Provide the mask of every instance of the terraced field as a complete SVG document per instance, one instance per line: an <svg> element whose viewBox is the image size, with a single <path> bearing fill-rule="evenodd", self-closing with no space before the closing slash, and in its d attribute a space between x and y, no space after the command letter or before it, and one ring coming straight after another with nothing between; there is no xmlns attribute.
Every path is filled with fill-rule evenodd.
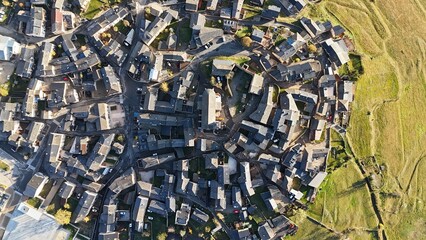
<svg viewBox="0 0 426 240"><path fill-rule="evenodd" d="M382 219L382 223L374 227L379 234L372 234L362 228L372 227L370 212L362 211L357 212L356 218L364 220L357 223L341 221L335 221L336 218L341 220L340 213L332 214L330 227L341 230L351 226L357 229L358 235L353 231L346 234L353 239L379 238L394 239L426 239L426 180L426 114L426 0L323 0L322 2L305 10L303 14L322 20L328 19L345 27L353 38L357 52L361 55L365 73L358 81L356 94L348 137L358 163L366 172L363 177L370 177L374 172L374 182L372 180L373 198L355 192L362 202L371 206L373 199L377 201L376 219ZM354 167L337 169L333 174L351 177ZM335 208L342 208L341 204L348 204L338 198L335 202ZM312 239L313 234L308 237L301 235L302 239ZM314 209L322 207L321 202ZM367 187L363 191L369 192Z"/></svg>

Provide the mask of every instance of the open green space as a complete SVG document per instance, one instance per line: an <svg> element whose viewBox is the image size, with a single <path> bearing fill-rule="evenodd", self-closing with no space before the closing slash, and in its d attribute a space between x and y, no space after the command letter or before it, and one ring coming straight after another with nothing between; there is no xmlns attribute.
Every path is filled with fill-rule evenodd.
<svg viewBox="0 0 426 240"><path fill-rule="evenodd" d="M332 23L339 23L347 29L347 35L352 38L357 54L361 56L363 73L356 81L355 101L352 105L352 111L348 135L348 140L358 161L374 156L375 162L371 163L380 165L382 170L380 174L382 181L381 187L373 193L378 200L377 207L384 221L380 228L388 239L414 239L426 235L426 228L419 226L424 226L426 217L426 206L421 199L426 199L426 182L422 180L426 173L424 149L426 145L426 92L426 74L424 67L426 60L426 17L426 1L392 0L350 0L346 1L334 0L327 0L305 10L303 14L311 16L318 20L330 19ZM365 222L369 222L370 216L359 210L356 216L363 216ZM349 173L349 167L338 171ZM357 69L357 63L352 61L353 68ZM364 201L371 200L365 196ZM414 30L416 35L411 35Z"/></svg>

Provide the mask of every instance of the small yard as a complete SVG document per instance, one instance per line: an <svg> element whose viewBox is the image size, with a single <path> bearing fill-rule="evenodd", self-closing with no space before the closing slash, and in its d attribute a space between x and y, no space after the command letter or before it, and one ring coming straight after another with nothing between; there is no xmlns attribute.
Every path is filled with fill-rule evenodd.
<svg viewBox="0 0 426 240"><path fill-rule="evenodd" d="M331 137L331 150L327 160L327 172L331 172L342 166L343 164L351 159L350 155L345 147L345 143L346 144L344 140L335 130L331 130L330 139Z"/></svg>
<svg viewBox="0 0 426 240"><path fill-rule="evenodd" d="M154 176L153 179L152 183L154 187L160 187L162 186L164 181L164 177Z"/></svg>
<svg viewBox="0 0 426 240"><path fill-rule="evenodd" d="M207 20L205 24L205 27L218 28L222 28L223 26L223 22L220 20Z"/></svg>
<svg viewBox="0 0 426 240"><path fill-rule="evenodd" d="M235 62L236 64L241 65L250 61L250 57L242 56L218 56L220 57L216 57L215 59L224 60L230 60Z"/></svg>
<svg viewBox="0 0 426 240"><path fill-rule="evenodd" d="M40 197L45 198L46 198L53 185L53 181L51 180L49 180L43 188L40 194Z"/></svg>
<svg viewBox="0 0 426 240"><path fill-rule="evenodd" d="M117 27L118 31L123 34L126 35L128 34L131 29L131 27L127 26L125 25L127 24L123 24L125 23L123 22L128 20L123 20L119 22L114 26Z"/></svg>
<svg viewBox="0 0 426 240"><path fill-rule="evenodd" d="M217 175L216 171L214 170L206 169L205 166L205 159L201 157L199 157L191 160L190 161L189 172L189 176L191 176L194 174L192 173L196 173L200 176L199 177L205 178L207 180L212 180L216 179Z"/></svg>
<svg viewBox="0 0 426 240"><path fill-rule="evenodd" d="M255 189L255 195L249 197L250 201L251 204L256 206L257 208L253 217L253 220L258 224L262 222L266 219L269 219L275 217L279 215L279 213L275 212L269 210L266 205L261 196L261 193L266 192L267 188L265 186Z"/></svg>
<svg viewBox="0 0 426 240"><path fill-rule="evenodd" d="M242 29L237 30L235 34L238 38L242 38L246 36L250 36L251 34L251 29L248 27L245 26L241 28Z"/></svg>
<svg viewBox="0 0 426 240"><path fill-rule="evenodd" d="M68 230L69 232L70 230L70 236L69 234L68 240L73 240L78 230L79 229L77 229L71 225L69 224L65 225L62 227Z"/></svg>
<svg viewBox="0 0 426 240"><path fill-rule="evenodd" d="M27 200L27 204L28 204L33 207L36 208L37 208L41 205L42 201L41 199L37 198L30 198Z"/></svg>
<svg viewBox="0 0 426 240"><path fill-rule="evenodd" d="M160 215L153 213L147 213L146 215L146 219L147 217L151 217L154 219L152 220L146 220L146 222L151 223L151 227L150 231L152 228L151 235L152 236L154 236L154 239L162 233L166 233L167 232L166 219Z"/></svg>
<svg viewBox="0 0 426 240"><path fill-rule="evenodd" d="M190 23L189 19L184 19L181 23L178 34L178 38L179 44L180 44L184 45L189 43L191 39L192 35L192 29L189 27Z"/></svg>
<svg viewBox="0 0 426 240"><path fill-rule="evenodd" d="M350 60L350 61L339 68L339 75L343 76L345 75L349 76L349 79L353 81L355 81L364 73L364 69L361 60L361 56L359 55L353 54L349 54Z"/></svg>
<svg viewBox="0 0 426 240"><path fill-rule="evenodd" d="M94 18L102 9L104 6L104 2L101 0L90 0L90 1L89 5L87 9L82 15L82 17L89 19L89 20Z"/></svg>

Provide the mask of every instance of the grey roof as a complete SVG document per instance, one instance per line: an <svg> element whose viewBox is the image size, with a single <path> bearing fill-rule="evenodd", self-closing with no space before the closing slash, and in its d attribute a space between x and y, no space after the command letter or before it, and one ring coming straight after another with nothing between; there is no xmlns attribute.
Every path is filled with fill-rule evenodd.
<svg viewBox="0 0 426 240"><path fill-rule="evenodd" d="M122 173L120 177L117 178L110 184L109 189L115 193L117 194L121 192L121 191L134 185L135 185L136 181L136 174L133 168L131 167L123 173Z"/></svg>
<svg viewBox="0 0 426 240"><path fill-rule="evenodd" d="M9 218L5 223L2 238L4 240L40 239L55 239L61 226L52 216L45 213L41 210L37 210L25 203L20 203L13 211L12 213L9 213L7 218Z"/></svg>
<svg viewBox="0 0 426 240"><path fill-rule="evenodd" d="M138 196L135 201L134 205L133 206L133 212L132 221L133 219L136 223L135 230L139 232L142 232L143 230L143 226L145 215L148 205L148 201L150 200L146 197Z"/></svg>
<svg viewBox="0 0 426 240"><path fill-rule="evenodd" d="M339 67L344 64L350 61L349 55L349 51L343 39L335 41L332 39L328 39L322 43L322 46L325 51L328 55L329 57L332 62L336 63L337 67Z"/></svg>
<svg viewBox="0 0 426 240"><path fill-rule="evenodd" d="M249 132L249 134L247 137L249 141L248 142L252 141L254 143L260 148L264 150L266 149L269 142L273 138L274 134L274 130L273 129L253 122L245 120L243 120L241 125L240 128L245 130Z"/></svg>
<svg viewBox="0 0 426 240"><path fill-rule="evenodd" d="M137 193L140 195L145 197L149 197L151 193L153 185L151 183L143 181L137 181L136 185Z"/></svg>
<svg viewBox="0 0 426 240"><path fill-rule="evenodd" d="M264 81L264 77L262 75L258 74L254 74L250 84L249 93L250 93L254 94L259 95L263 87Z"/></svg>
<svg viewBox="0 0 426 240"><path fill-rule="evenodd" d="M30 125L27 137L27 142L30 144L34 144L39 141L40 141L41 132L43 129L45 125L43 122L39 122L33 121Z"/></svg>
<svg viewBox="0 0 426 240"><path fill-rule="evenodd" d="M202 211L198 208L196 208L193 212L192 216L191 214L191 219L192 219L198 222L202 222L207 223L209 219L209 215Z"/></svg>
<svg viewBox="0 0 426 240"><path fill-rule="evenodd" d="M23 48L20 55L19 60L16 66L16 75L17 75L24 78L31 78L34 66L34 59L35 49L29 48Z"/></svg>
<svg viewBox="0 0 426 240"><path fill-rule="evenodd" d="M76 186L74 183L68 181L64 181L62 185L60 190L59 191L58 196L64 199L68 199L73 193Z"/></svg>
<svg viewBox="0 0 426 240"><path fill-rule="evenodd" d="M119 233L117 232L109 232L107 233L99 233L98 238L98 240L119 240Z"/></svg>
<svg viewBox="0 0 426 240"><path fill-rule="evenodd" d="M269 226L268 222L265 222L265 223L259 226L258 228L258 232L261 240L268 240L273 238L276 234L273 229Z"/></svg>
<svg viewBox="0 0 426 240"><path fill-rule="evenodd" d="M338 89L338 99L340 100L344 100L350 102L352 102L354 99L354 83L351 81L342 81L344 82L339 82Z"/></svg>
<svg viewBox="0 0 426 240"><path fill-rule="evenodd" d="M190 205L186 203L182 203L180 209L176 211L175 220L175 224L183 226L186 226L188 223L190 216L191 211L191 207Z"/></svg>
<svg viewBox="0 0 426 240"><path fill-rule="evenodd" d="M257 108L249 117L253 120L264 124L267 125L270 116L273 108L274 107L273 96L274 87L272 86L267 86L269 87L265 87L265 90L261 100Z"/></svg>
<svg viewBox="0 0 426 240"><path fill-rule="evenodd" d="M289 65L278 64L277 67L280 72L281 77L283 81L287 81L308 80L314 78L321 72L322 68L320 62L316 60L312 59L308 59L300 62L293 63Z"/></svg>
<svg viewBox="0 0 426 240"><path fill-rule="evenodd" d="M173 18L171 14L167 12L163 12L161 15L156 18L153 22L149 24L147 28L143 33L141 37L141 39L145 44L150 45L155 39L171 22Z"/></svg>
<svg viewBox="0 0 426 240"><path fill-rule="evenodd" d="M232 18L240 19L241 15L241 11L243 6L244 0L234 0L233 3L232 14Z"/></svg>
<svg viewBox="0 0 426 240"><path fill-rule="evenodd" d="M97 193L92 192L88 191L85 191L82 195L78 204L75 210L72 215L71 222L76 223L83 221L83 220L89 213L91 209L92 208L97 196Z"/></svg>
<svg viewBox="0 0 426 240"><path fill-rule="evenodd" d="M240 167L241 175L239 180L242 191L245 197L250 196L251 196L255 194L255 192L253 188L252 183L250 171L250 166L249 162L240 162Z"/></svg>
<svg viewBox="0 0 426 240"><path fill-rule="evenodd" d="M251 38L255 41L259 42L259 44L262 40L265 34L266 33L261 30L256 28L255 28L252 33L251 36Z"/></svg>
<svg viewBox="0 0 426 240"><path fill-rule="evenodd" d="M121 93L122 91L119 78L118 77L111 66L107 66L100 69L100 71L101 75L106 87L107 91L115 93Z"/></svg>
<svg viewBox="0 0 426 240"><path fill-rule="evenodd" d="M194 29L195 28L199 30L200 29L204 27L206 20L205 16L199 13L191 13L190 28Z"/></svg>
<svg viewBox="0 0 426 240"><path fill-rule="evenodd" d="M149 210L160 215L165 216L167 215L166 206L164 203L157 200L151 200L149 204L148 209Z"/></svg>
<svg viewBox="0 0 426 240"><path fill-rule="evenodd" d="M99 232L104 232L102 233L110 232L114 231L116 226L116 215L117 205L113 204L115 205L104 205L103 208L102 214L101 214L99 222Z"/></svg>
<svg viewBox="0 0 426 240"><path fill-rule="evenodd" d="M305 29L312 38L313 38L319 35L322 31L318 23L308 18L304 17L303 16L300 20L300 22Z"/></svg>
<svg viewBox="0 0 426 240"><path fill-rule="evenodd" d="M49 143L49 150L48 154L49 162L55 162L59 160L60 153L64 144L65 139L65 135L63 134L56 133L52 133L50 134Z"/></svg>
<svg viewBox="0 0 426 240"><path fill-rule="evenodd" d="M167 211L170 212L175 212L176 210L176 200L174 196L173 195L166 197L166 201Z"/></svg>
<svg viewBox="0 0 426 240"><path fill-rule="evenodd" d="M235 65L235 63L231 60L226 60L214 59L212 65L212 75L217 76L224 76L230 72L231 71L232 71Z"/></svg>
<svg viewBox="0 0 426 240"><path fill-rule="evenodd" d="M30 18L28 22L27 23L25 31L26 35L44 38L45 36L45 19L46 11L41 7L39 7L33 6L30 11Z"/></svg>
<svg viewBox="0 0 426 240"><path fill-rule="evenodd" d="M219 0L208 0L207 3L206 9L208 10L215 11L217 7L218 1Z"/></svg>
<svg viewBox="0 0 426 240"><path fill-rule="evenodd" d="M202 99L202 111L201 122L202 128L207 129L213 129L216 121L216 94L214 90L212 89L205 89Z"/></svg>
<svg viewBox="0 0 426 240"><path fill-rule="evenodd" d="M311 187L316 188L318 188L320 185L324 180L327 175L327 172L321 172L323 171L319 172L318 172L312 180L310 181L308 185Z"/></svg>
<svg viewBox="0 0 426 240"><path fill-rule="evenodd" d="M39 172L37 172L32 176L30 180L27 184L24 193L23 191L24 195L31 197L37 197L46 183L47 183L48 179L46 176Z"/></svg>
<svg viewBox="0 0 426 240"><path fill-rule="evenodd" d="M230 176L229 171L228 164L224 164L226 165L219 165L217 169L217 175L218 183L221 185L230 184Z"/></svg>
<svg viewBox="0 0 426 240"><path fill-rule="evenodd" d="M18 42L16 42L13 38L1 35L0 36L0 60L2 60L9 61L13 54L18 54L20 53L16 51L19 50L20 50L20 46Z"/></svg>
<svg viewBox="0 0 426 240"><path fill-rule="evenodd" d="M296 33L290 37L279 45L273 53L276 56L283 62L285 61L286 62L292 58L306 43L306 40L298 33Z"/></svg>
<svg viewBox="0 0 426 240"><path fill-rule="evenodd" d="M241 208L242 206L242 201L241 188L236 186L233 186L232 189L232 203L234 208Z"/></svg>
<svg viewBox="0 0 426 240"><path fill-rule="evenodd" d="M144 169L148 168L167 162L172 161L176 159L176 157L174 153L167 153L165 154L160 154L162 155L143 157L145 158L140 159Z"/></svg>
<svg viewBox="0 0 426 240"><path fill-rule="evenodd" d="M222 29L206 27L202 27L204 28L201 28L197 35L195 35L195 41L198 47L200 47L208 43L214 39L218 37L219 37L223 36L224 32Z"/></svg>
<svg viewBox="0 0 426 240"><path fill-rule="evenodd" d="M113 142L115 135L116 134L105 134L101 136L99 140L96 144L92 152L87 161L86 166L91 170L96 171L102 168L102 165L110 151L112 142Z"/></svg>
<svg viewBox="0 0 426 240"><path fill-rule="evenodd" d="M198 9L199 0L185 0L185 10L188 11L197 11Z"/></svg>
<svg viewBox="0 0 426 240"><path fill-rule="evenodd" d="M279 163L280 162L280 158L272 156L272 155L264 153L263 153L259 155L258 160L260 163L270 165L274 165Z"/></svg>

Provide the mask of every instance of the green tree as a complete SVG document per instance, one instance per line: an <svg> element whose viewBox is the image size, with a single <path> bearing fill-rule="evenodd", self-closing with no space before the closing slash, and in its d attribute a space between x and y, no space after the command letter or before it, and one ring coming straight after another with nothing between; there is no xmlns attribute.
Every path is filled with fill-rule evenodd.
<svg viewBox="0 0 426 240"><path fill-rule="evenodd" d="M131 26L130 25L130 22L127 20L123 20L123 25L127 27Z"/></svg>
<svg viewBox="0 0 426 240"><path fill-rule="evenodd" d="M11 3L7 0L3 0L2 2L3 6L7 7L11 6Z"/></svg>
<svg viewBox="0 0 426 240"><path fill-rule="evenodd" d="M160 85L160 90L166 93L168 93L170 91L169 86L167 82L162 82Z"/></svg>
<svg viewBox="0 0 426 240"><path fill-rule="evenodd" d="M117 136L117 141L121 143L123 143L125 139L124 137L125 136L121 134Z"/></svg>
<svg viewBox="0 0 426 240"><path fill-rule="evenodd" d="M117 26L114 26L113 29L114 32L118 32L118 30L119 30Z"/></svg>
<svg viewBox="0 0 426 240"><path fill-rule="evenodd" d="M241 41L243 46L248 48L249 47L251 46L252 40L250 37L246 36L242 38Z"/></svg>
<svg viewBox="0 0 426 240"><path fill-rule="evenodd" d="M65 225L70 223L71 216L71 212L67 210L63 209L59 209L56 213L55 215L55 219L62 225Z"/></svg>
<svg viewBox="0 0 426 240"><path fill-rule="evenodd" d="M308 51L311 53L316 53L317 51L317 47L313 44L309 44L308 47Z"/></svg>
<svg viewBox="0 0 426 240"><path fill-rule="evenodd" d="M167 237L167 233L163 232L161 233L157 236L157 240L165 240Z"/></svg>

